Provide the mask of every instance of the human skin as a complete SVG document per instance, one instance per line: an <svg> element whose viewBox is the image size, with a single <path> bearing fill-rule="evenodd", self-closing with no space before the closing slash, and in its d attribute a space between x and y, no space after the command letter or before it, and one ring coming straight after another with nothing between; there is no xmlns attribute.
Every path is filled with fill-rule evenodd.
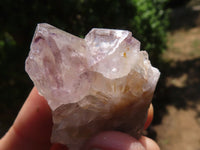
<svg viewBox="0 0 200 150"><path fill-rule="evenodd" d="M58 144L51 144L50 139L52 127L52 118L51 111L46 101L43 97L39 95L37 90L34 86L27 99L21 109L13 124L8 131L0 141L0 150L68 150L65 146ZM101 133L90 139L82 149L87 150L91 149L110 150L159 150L158 145L152 140L146 137L142 136L140 140L136 140L136 139L124 133L119 132L115 131L107 131ZM153 118L153 109L152 104L149 109L147 120L145 124L145 130L149 126Z"/></svg>

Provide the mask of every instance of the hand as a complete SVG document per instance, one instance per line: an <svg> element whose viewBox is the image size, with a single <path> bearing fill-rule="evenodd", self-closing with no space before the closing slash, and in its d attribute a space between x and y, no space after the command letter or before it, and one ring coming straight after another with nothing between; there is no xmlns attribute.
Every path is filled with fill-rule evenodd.
<svg viewBox="0 0 200 150"><path fill-rule="evenodd" d="M0 141L0 150L67 150L67 148L61 145L57 144L51 144L50 139L52 127L52 120L51 111L46 101L42 96L38 95L38 90L34 87L20 111L16 119L10 129ZM156 143L152 140L148 138L143 136L139 141L132 137L124 133L113 131L106 131L108 132L103 132L92 138L86 145L84 149L87 150L96 148L104 150L160 150ZM145 129L149 126L153 117L153 109L154 108L150 107L147 121L145 125Z"/></svg>

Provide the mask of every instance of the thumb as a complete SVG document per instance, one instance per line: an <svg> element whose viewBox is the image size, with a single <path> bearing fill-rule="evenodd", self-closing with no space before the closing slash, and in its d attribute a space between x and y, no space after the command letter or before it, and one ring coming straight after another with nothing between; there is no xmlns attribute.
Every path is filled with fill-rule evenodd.
<svg viewBox="0 0 200 150"><path fill-rule="evenodd" d="M107 132L103 132L97 135L89 141L88 142L84 148L84 150L160 150L157 144L152 140L146 137L143 137L139 140L136 139L124 133L119 132L115 131L105 131Z"/></svg>

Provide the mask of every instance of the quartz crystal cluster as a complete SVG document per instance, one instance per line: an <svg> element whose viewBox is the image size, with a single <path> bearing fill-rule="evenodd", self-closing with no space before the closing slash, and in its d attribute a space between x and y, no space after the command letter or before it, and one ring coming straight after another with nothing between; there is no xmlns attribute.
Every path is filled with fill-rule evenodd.
<svg viewBox="0 0 200 150"><path fill-rule="evenodd" d="M41 95L44 96L52 110L53 119L52 142L61 143L67 145L72 150L76 150L80 148L88 138L101 131L110 130L116 130L128 133L139 139L144 125L146 120L147 112L149 106L160 74L158 70L151 65L146 51L140 51L140 42L132 37L132 33L125 30L103 29L94 28L88 33L84 39L72 35L45 23L38 24L31 44L31 49L27 59L25 68Z"/></svg>

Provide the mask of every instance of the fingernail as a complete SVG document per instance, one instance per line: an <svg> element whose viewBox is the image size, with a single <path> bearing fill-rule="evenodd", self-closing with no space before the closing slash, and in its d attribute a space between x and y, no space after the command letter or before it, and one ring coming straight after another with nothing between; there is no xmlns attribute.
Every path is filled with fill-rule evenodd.
<svg viewBox="0 0 200 150"><path fill-rule="evenodd" d="M131 144L130 145L128 150L145 150L144 146L140 143L139 142L135 142Z"/></svg>

